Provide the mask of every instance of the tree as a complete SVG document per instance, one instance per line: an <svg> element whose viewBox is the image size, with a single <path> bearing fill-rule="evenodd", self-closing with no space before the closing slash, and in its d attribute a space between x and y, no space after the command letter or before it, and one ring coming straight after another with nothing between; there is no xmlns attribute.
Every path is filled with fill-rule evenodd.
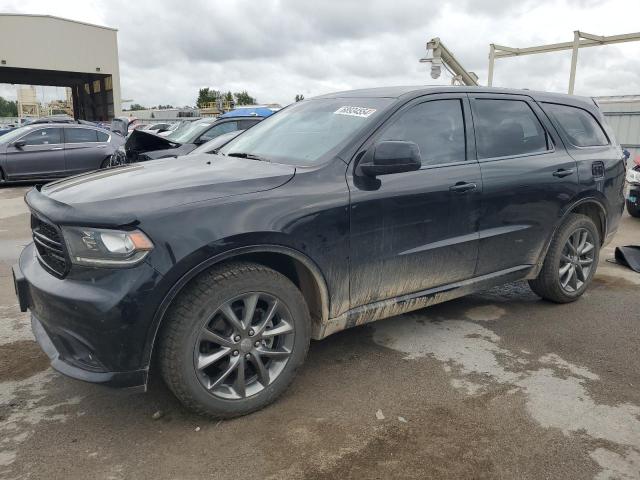
<svg viewBox="0 0 640 480"><path fill-rule="evenodd" d="M300 94L296 94L295 98L295 102L298 102L304 100L304 95Z"/></svg>
<svg viewBox="0 0 640 480"><path fill-rule="evenodd" d="M147 108L139 104L135 103L133 103L132 105L131 103L129 110L134 110L132 111L141 110L146 110Z"/></svg>
<svg viewBox="0 0 640 480"><path fill-rule="evenodd" d="M210 87L200 88L199 91L198 96L196 104L198 108L204 108L206 104L211 103L215 103L220 96L220 92L209 88Z"/></svg>
<svg viewBox="0 0 640 480"><path fill-rule="evenodd" d="M0 117L18 117L17 105L16 101L7 100L0 96Z"/></svg>
<svg viewBox="0 0 640 480"><path fill-rule="evenodd" d="M242 92L233 93L236 100L236 104L239 105L250 105L255 104L257 103L257 99L249 95L247 91L243 90Z"/></svg>

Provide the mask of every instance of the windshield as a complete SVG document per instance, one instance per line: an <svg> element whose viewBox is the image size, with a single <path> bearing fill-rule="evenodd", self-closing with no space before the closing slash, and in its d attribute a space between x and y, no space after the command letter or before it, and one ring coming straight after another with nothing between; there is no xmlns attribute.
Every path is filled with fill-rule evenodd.
<svg viewBox="0 0 640 480"><path fill-rule="evenodd" d="M296 103L257 124L222 148L219 152L226 155L249 156L275 162L303 166L311 166L330 151L338 146L379 115L394 100L387 98L336 98L308 100Z"/></svg>
<svg viewBox="0 0 640 480"><path fill-rule="evenodd" d="M7 143L11 142L16 139L28 132L30 129L26 127L19 127L0 136L0 141L2 141L2 143Z"/></svg>
<svg viewBox="0 0 640 480"><path fill-rule="evenodd" d="M190 123L174 131L165 137L166 138L172 141L180 143L192 143L199 135L205 131L214 123L215 119L208 119L204 121L201 120Z"/></svg>

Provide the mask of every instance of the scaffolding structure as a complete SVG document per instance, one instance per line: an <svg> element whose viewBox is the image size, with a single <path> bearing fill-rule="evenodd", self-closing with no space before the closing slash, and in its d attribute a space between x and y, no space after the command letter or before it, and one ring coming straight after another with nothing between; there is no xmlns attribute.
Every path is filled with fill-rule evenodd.
<svg viewBox="0 0 640 480"><path fill-rule="evenodd" d="M640 41L640 32L626 34L606 36L602 36L590 34L576 30L573 41L544 45L522 48L516 48L493 44L490 44L488 76L488 86L492 86L493 82L495 60L501 58L555 52L559 51L572 50L571 66L568 90L569 95L574 93L578 55L579 48L592 47L636 41Z"/></svg>

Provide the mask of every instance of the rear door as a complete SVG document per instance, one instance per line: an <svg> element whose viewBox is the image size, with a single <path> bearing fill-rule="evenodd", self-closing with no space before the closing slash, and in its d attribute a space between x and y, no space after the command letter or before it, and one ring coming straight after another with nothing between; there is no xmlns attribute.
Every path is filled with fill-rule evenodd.
<svg viewBox="0 0 640 480"><path fill-rule="evenodd" d="M65 161L67 174L72 175L88 171L99 169L102 162L109 157L108 143L109 135L105 133L89 127L69 126L64 128L65 146Z"/></svg>
<svg viewBox="0 0 640 480"><path fill-rule="evenodd" d="M351 169L347 176L351 197L350 211L351 227L350 256L351 267L350 284L351 308L468 279L473 276L477 258L477 224L482 186L479 167L473 155L473 134L468 121L470 111L466 95L444 94L425 97L413 101L396 112L364 146L356 156L358 158L379 140L401 140L415 142L420 148L422 167L417 171L378 176L374 179L358 176Z"/></svg>
<svg viewBox="0 0 640 480"><path fill-rule="evenodd" d="M43 127L31 131L7 146L6 153L6 164L7 176L12 179L42 179L63 176L65 172L65 163L62 127ZM23 146L16 146L16 142L25 142Z"/></svg>
<svg viewBox="0 0 640 480"><path fill-rule="evenodd" d="M538 105L530 97L514 95L472 94L471 100L478 158L483 180L483 189L479 227L480 243L476 276L536 263L564 207L579 192L577 164L564 148L556 131Z"/></svg>

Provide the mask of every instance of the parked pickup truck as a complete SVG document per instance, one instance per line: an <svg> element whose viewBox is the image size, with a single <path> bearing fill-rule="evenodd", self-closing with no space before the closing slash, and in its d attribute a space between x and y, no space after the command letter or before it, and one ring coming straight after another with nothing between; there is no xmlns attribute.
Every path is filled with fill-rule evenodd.
<svg viewBox="0 0 640 480"><path fill-rule="evenodd" d="M34 188L25 195L32 216L33 242L25 248L13 272L21 310L30 310L34 334L56 369L74 378L120 387L146 387L150 371L157 368L171 390L188 408L205 415L224 418L245 414L270 404L286 389L305 359L310 339L322 339L338 331L442 302L507 282L526 279L534 292L551 303L575 302L587 289L597 268L600 249L615 234L624 206L625 165L622 152L592 99L528 91L462 87L404 87L341 92L295 103L244 132L214 153L123 166Z"/></svg>

